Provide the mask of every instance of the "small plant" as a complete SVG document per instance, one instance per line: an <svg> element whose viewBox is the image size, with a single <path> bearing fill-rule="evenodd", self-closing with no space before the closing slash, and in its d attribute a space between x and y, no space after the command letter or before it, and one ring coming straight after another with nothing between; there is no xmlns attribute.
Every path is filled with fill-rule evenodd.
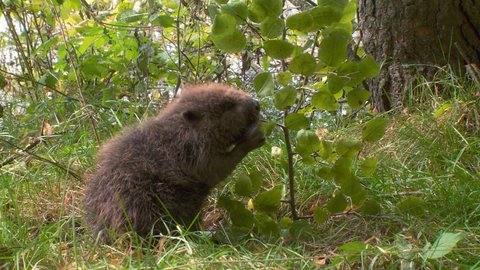
<svg viewBox="0 0 480 270"><path fill-rule="evenodd" d="M319 178L334 180L338 188L327 203L316 208L313 217L319 223L325 222L330 215L353 209L361 209L364 213L376 214L381 207L372 199L367 200L367 192L360 182L357 171L365 176L372 175L378 161L373 157L358 159L361 149L381 138L388 124L388 118L378 117L365 124L361 139L341 139L330 141L316 135L315 130L322 125L321 116L336 113L338 117L345 112L351 114L365 106L371 94L361 86L362 80L378 75L379 67L370 55L358 61L347 60L347 46L351 42L352 22L357 3L350 1L319 1L317 6L290 15L285 11L281 0L264 1L259 0L250 2L234 1L209 6L209 13L213 23L211 37L216 47L227 53L241 52L250 43L266 51L262 58L263 70L253 78L253 87L269 115L269 120L265 125L265 132L269 133L277 126L283 135L284 152L286 163L285 172L289 192L287 201L290 207L291 223L277 218L275 214L283 197L281 185L253 196L260 187L257 175L243 175L237 179L235 187L236 194L248 201L248 209L238 200L223 197L218 203L229 212L234 227L248 229L255 225L257 232L278 235L282 226L295 226L300 223L295 200L295 160L313 168Z"/></svg>

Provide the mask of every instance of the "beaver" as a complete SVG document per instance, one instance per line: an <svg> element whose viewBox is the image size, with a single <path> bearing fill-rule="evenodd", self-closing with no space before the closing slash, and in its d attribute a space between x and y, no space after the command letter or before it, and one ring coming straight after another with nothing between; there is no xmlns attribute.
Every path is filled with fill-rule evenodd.
<svg viewBox="0 0 480 270"><path fill-rule="evenodd" d="M185 87L179 97L162 109L158 115L116 136L101 147L97 156L97 168L88 178L84 196L85 220L97 237L102 232L103 236L109 238L110 232L121 233L134 230L138 235L145 237L150 234L166 233L178 223L189 227L195 219L210 191L220 182L226 179L240 161L251 151L263 145L265 140L259 124L260 112L259 103L243 91L225 85L212 83Z"/></svg>

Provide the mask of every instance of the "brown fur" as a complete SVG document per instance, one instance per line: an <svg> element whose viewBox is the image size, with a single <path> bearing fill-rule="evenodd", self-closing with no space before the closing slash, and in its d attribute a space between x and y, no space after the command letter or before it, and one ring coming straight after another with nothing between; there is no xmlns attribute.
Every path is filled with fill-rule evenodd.
<svg viewBox="0 0 480 270"><path fill-rule="evenodd" d="M229 175L246 154L264 143L264 138L259 126L259 103L243 92L220 84L193 85L184 89L181 96L165 107L159 115L115 137L104 145L99 152L97 159L97 170L91 175L86 187L84 201L87 222L96 234L106 229L119 233L134 230L141 236L145 236L152 232L156 234L168 231L176 222L187 226L194 220L211 189Z"/></svg>

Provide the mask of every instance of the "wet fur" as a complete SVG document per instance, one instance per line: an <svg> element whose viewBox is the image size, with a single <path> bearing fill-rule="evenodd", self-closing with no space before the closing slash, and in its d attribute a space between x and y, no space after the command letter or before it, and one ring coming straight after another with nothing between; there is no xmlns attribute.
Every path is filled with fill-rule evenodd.
<svg viewBox="0 0 480 270"><path fill-rule="evenodd" d="M247 153L263 144L264 138L259 127L259 104L244 92L219 84L187 86L180 96L162 110L159 115L135 127L131 128L104 144L98 154L96 171L88 177L84 200L87 222L95 234L111 231L118 233L134 230L141 236L146 236L150 233L164 233L177 223L189 226L198 213L206 197L214 186L226 178Z"/></svg>

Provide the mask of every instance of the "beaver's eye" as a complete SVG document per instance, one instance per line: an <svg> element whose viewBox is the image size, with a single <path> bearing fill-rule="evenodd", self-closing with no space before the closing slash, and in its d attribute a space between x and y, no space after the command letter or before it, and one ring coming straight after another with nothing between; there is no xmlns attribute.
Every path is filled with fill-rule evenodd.
<svg viewBox="0 0 480 270"><path fill-rule="evenodd" d="M235 107L236 105L236 103L229 101L227 101L223 103L223 110L226 111L227 111Z"/></svg>

